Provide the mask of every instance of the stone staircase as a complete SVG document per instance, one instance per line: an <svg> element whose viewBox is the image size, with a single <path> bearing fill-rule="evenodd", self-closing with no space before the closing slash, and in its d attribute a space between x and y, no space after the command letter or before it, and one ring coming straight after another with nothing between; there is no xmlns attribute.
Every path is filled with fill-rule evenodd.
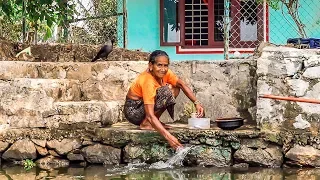
<svg viewBox="0 0 320 180"><path fill-rule="evenodd" d="M145 66L146 62L130 62L130 68L128 62L99 62L95 63L85 62L36 62L14 61L1 61L0 74L0 92L1 122L2 126L13 128L29 128L33 127L46 128L58 128L62 125L68 124L87 123L94 123L98 127L110 125L122 121L122 106L124 102L126 92L131 82L136 75Z"/></svg>
<svg viewBox="0 0 320 180"><path fill-rule="evenodd" d="M41 62L41 58L34 61L17 61L17 59L3 58L0 47L0 101L0 150L1 158L8 161L30 159L36 160L37 164L58 165L52 168L56 168L64 163L68 166L70 162L111 164L145 162L149 163L167 160L174 152L160 135L154 131L141 131L134 126L124 122L122 111L125 96L130 84L137 74L146 69L147 61L104 61L93 63L87 61L91 58L75 54L89 51L79 52L79 48L75 51L66 52L66 56L61 58L57 55L40 56L48 62ZM255 166L280 167L290 159L294 164L320 167L318 160L320 155L318 136L314 138L313 134L297 134L293 135L291 131L267 132L258 130L253 126L246 125L234 131L224 131L213 125L210 129L202 130L188 128L184 125L175 124L170 132L186 145L192 145L196 147L186 158L186 163L190 165L213 166L221 167L237 165L242 162ZM206 108L206 116L213 120L218 117L232 117L240 115L253 122L262 115L272 113L263 111L267 106L256 105L257 93L269 86L259 84L259 80L268 79L262 76L264 72L275 74L287 69L281 67L297 67L294 63L302 61L297 52L297 60L293 59L292 64L288 66L282 62L291 63L292 56L285 61L281 59L287 52L279 56L278 47L274 47L270 52L262 53L262 57L256 61L252 59L221 62L197 62L195 67L189 62L172 63L171 67L183 79L189 84ZM187 98L179 95L175 109L175 117L179 120L185 102L189 102ZM319 59L318 54L316 59L309 58L306 62L316 64L318 70ZM273 122L269 120L269 116L264 123L270 126ZM307 155L302 152L315 152L312 156ZM309 146L301 147L305 142L313 144ZM118 59L126 59L119 52ZM279 61L280 65L274 66L275 61ZM86 57L81 60L74 57ZM300 148L308 148L301 152ZM271 83L280 81L265 81ZM290 146L295 143L294 149ZM300 159L300 156L307 159Z"/></svg>

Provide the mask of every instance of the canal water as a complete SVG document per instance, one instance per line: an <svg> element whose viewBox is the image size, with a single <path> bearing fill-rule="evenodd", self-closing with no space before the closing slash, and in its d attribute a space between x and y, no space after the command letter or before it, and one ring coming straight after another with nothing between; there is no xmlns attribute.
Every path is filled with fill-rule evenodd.
<svg viewBox="0 0 320 180"><path fill-rule="evenodd" d="M228 168L189 167L183 167L183 159L194 146L179 149L176 154L166 161L160 161L149 165L145 163L130 163L127 165L112 166L92 165L85 167L72 165L67 168L53 169L49 169L50 166L42 166L42 168L34 167L28 170L26 170L23 166L15 165L3 164L0 170L0 180L38 180L45 179L68 180L79 180L83 179L88 180L102 180L106 179L123 180L131 179L144 180L174 180L195 179L232 180L287 180L320 180L320 169L314 169L266 168L255 168L243 166ZM44 168L49 168L45 170Z"/></svg>
<svg viewBox="0 0 320 180"><path fill-rule="evenodd" d="M151 169L147 166L143 168L143 164L141 167L136 166L135 168L121 167L96 166L80 167L73 167L51 170L42 170L38 168L33 168L27 171L21 166L2 166L0 173L0 180L43 180L47 179L62 180L103 180L107 179L122 180L132 179L143 180L174 180L195 179L193 180L202 179L207 180L211 179L216 180L320 180L320 169L303 169L257 168L206 168L202 167L192 168L158 169Z"/></svg>

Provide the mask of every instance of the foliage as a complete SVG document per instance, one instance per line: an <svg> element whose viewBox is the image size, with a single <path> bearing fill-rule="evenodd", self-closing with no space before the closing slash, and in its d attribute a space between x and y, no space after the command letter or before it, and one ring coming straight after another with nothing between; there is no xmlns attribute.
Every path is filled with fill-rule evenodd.
<svg viewBox="0 0 320 180"><path fill-rule="evenodd" d="M303 22L301 21L298 10L299 10L299 0L267 0L268 5L273 9L276 10L280 10L284 11L284 6L289 14L296 25L297 27L297 31L302 38L308 37L307 36L305 29L305 26ZM264 1L262 0L257 0L261 3ZM283 13L284 15L288 13Z"/></svg>
<svg viewBox="0 0 320 180"><path fill-rule="evenodd" d="M29 170L36 166L36 164L32 161L34 160L27 159L23 161L24 169L28 171Z"/></svg>
<svg viewBox="0 0 320 180"><path fill-rule="evenodd" d="M21 21L14 22L9 20L8 16L0 16L0 37L6 37L7 40L14 41L18 41L21 37L20 38L21 26Z"/></svg>
<svg viewBox="0 0 320 180"><path fill-rule="evenodd" d="M185 116L190 117L191 117L191 114L197 112L196 109L196 108L193 102L189 101L191 102L186 103L184 106L184 110L183 111Z"/></svg>
<svg viewBox="0 0 320 180"><path fill-rule="evenodd" d="M55 24L62 26L67 26L69 20L73 19L73 15L76 13L75 9L75 5L72 1L64 0L41 0L37 1L33 0L0 0L1 5L0 8L0 14L8 17L7 21L11 22L14 24L21 21L22 18L25 18L26 22L26 29L29 30L37 31L39 30L43 32L43 38L46 39L52 36L52 29Z"/></svg>
<svg viewBox="0 0 320 180"><path fill-rule="evenodd" d="M82 21L80 26L76 23L72 24L72 39L74 43L81 43L100 44L104 44L107 40L113 38L116 42L118 18L117 13L118 1L112 0L91 0L93 5L91 11L87 11L83 6L82 10L84 14L85 13L87 17L97 17L95 18L87 18Z"/></svg>

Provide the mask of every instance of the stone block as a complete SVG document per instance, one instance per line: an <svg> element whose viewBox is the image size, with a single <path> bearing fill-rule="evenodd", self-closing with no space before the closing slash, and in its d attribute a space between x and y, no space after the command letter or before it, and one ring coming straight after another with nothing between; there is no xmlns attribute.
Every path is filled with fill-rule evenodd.
<svg viewBox="0 0 320 180"><path fill-rule="evenodd" d="M280 147L276 146L269 145L268 147L264 148L250 148L244 145L241 145L239 149L235 152L234 157L235 160L239 162L244 162L254 166L258 166L275 167L279 167L282 165L283 161L283 156L282 151Z"/></svg>
<svg viewBox="0 0 320 180"><path fill-rule="evenodd" d="M142 162L150 163L154 163L160 161L165 161L169 159L174 154L172 149L171 148L164 145L155 144L151 146L145 145L138 145L128 144L124 149L124 161L128 163L144 163Z"/></svg>
<svg viewBox="0 0 320 180"><path fill-rule="evenodd" d="M214 147L202 145L197 145L199 146L195 146L187 156L185 162L186 164L193 165L213 166L218 167L226 167L231 165L231 157L232 159L231 152L231 148L229 147Z"/></svg>
<svg viewBox="0 0 320 180"><path fill-rule="evenodd" d="M61 141L55 140L47 141L47 144L46 144L48 148L53 149L60 155L65 155L71 151L81 147L81 143L80 140L76 139L64 139Z"/></svg>
<svg viewBox="0 0 320 180"><path fill-rule="evenodd" d="M114 165L119 164L121 159L120 157L121 153L121 149L116 148L109 146L99 144L95 144L95 145L85 147L81 149L81 153L85 158L88 162L93 163L98 163L108 165Z"/></svg>
<svg viewBox="0 0 320 180"><path fill-rule="evenodd" d="M306 146L301 146L296 144L295 146L288 151L284 156L292 161L291 164L301 165L303 166L307 166L320 167L320 150L316 149L313 147L308 145Z"/></svg>
<svg viewBox="0 0 320 180"><path fill-rule="evenodd" d="M36 159L36 150L35 146L30 140L26 139L22 139L17 141L13 144L3 153L2 158L6 160L19 160L32 159Z"/></svg>

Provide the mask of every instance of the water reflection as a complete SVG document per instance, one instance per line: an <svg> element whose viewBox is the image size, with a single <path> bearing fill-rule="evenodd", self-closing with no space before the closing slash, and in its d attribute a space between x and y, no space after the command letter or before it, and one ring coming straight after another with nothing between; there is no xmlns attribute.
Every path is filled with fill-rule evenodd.
<svg viewBox="0 0 320 180"><path fill-rule="evenodd" d="M160 170L150 169L145 165L141 165L141 167L136 168L116 167L93 166L83 167L73 167L48 171L35 168L27 171L22 167L18 166L9 167L3 166L0 172L0 180L35 180L48 179L59 180L79 180L83 179L88 180L97 180L112 179L116 180L125 179L123 180L132 179L146 180L153 179L177 180L192 179L198 179L231 180L303 180L320 180L320 169L283 169L261 168L238 169L230 168L203 168L199 167L195 168L188 168L166 169Z"/></svg>

